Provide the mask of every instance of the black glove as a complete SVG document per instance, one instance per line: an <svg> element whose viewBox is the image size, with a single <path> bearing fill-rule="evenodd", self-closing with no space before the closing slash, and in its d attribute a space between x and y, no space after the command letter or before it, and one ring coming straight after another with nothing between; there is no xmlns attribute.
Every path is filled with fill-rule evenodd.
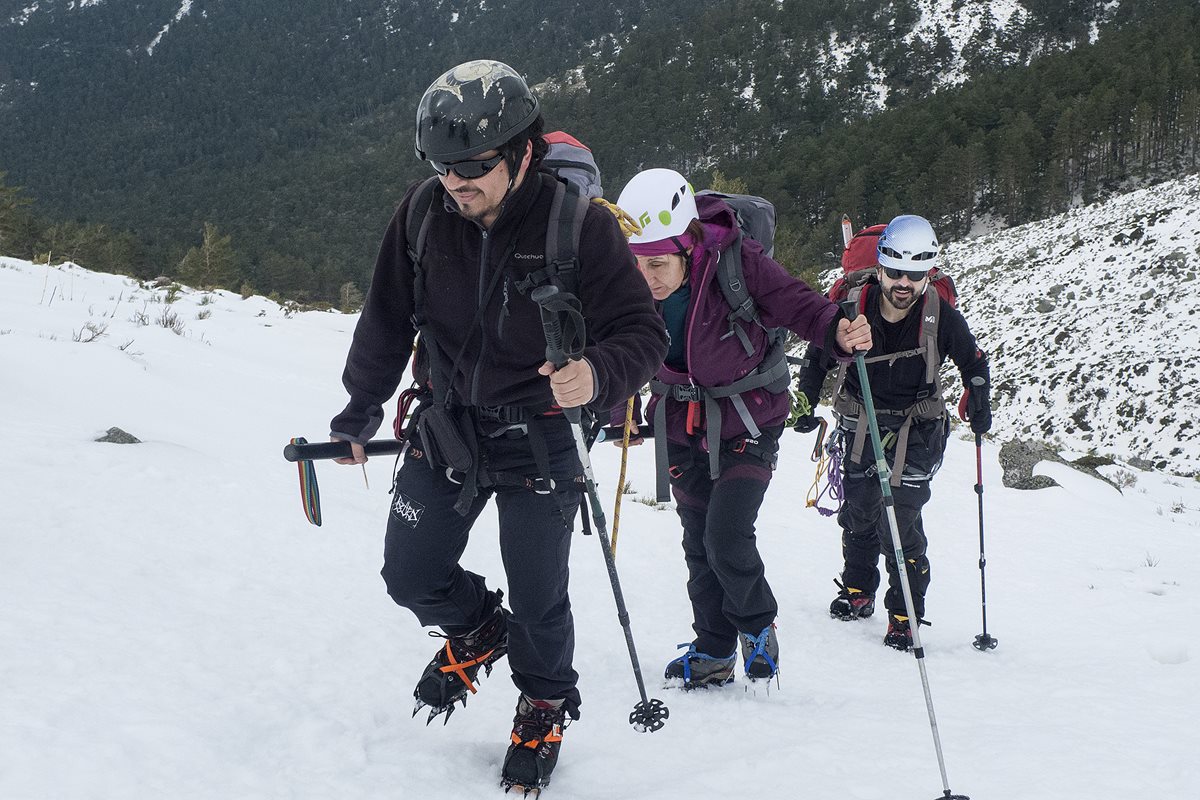
<svg viewBox="0 0 1200 800"><path fill-rule="evenodd" d="M809 413L808 415L799 416L795 421L793 425L794 430L800 433L808 433L818 428L821 422L821 418Z"/></svg>
<svg viewBox="0 0 1200 800"><path fill-rule="evenodd" d="M990 404L990 387L986 379L979 375L971 379L967 402L968 418L972 432L979 434L984 434L990 430L992 423L992 414Z"/></svg>

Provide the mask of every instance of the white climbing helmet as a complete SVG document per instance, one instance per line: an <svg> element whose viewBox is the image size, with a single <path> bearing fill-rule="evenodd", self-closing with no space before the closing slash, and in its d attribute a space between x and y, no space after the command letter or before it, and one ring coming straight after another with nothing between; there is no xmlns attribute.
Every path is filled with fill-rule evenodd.
<svg viewBox="0 0 1200 800"><path fill-rule="evenodd" d="M877 251L878 264L882 267L917 273L925 273L936 264L940 249L937 237L931 225L925 218L914 215L903 215L895 218L887 225L878 240Z"/></svg>
<svg viewBox="0 0 1200 800"><path fill-rule="evenodd" d="M630 237L630 246L638 255L653 255L683 251L694 242L684 235L690 223L699 218L693 188L681 174L671 169L655 168L641 171L629 181L620 194L616 204L636 221L643 231Z"/></svg>

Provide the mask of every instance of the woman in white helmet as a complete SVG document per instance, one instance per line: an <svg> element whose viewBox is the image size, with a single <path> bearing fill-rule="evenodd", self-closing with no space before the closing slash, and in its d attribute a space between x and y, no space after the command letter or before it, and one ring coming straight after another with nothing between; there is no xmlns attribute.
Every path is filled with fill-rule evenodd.
<svg viewBox="0 0 1200 800"><path fill-rule="evenodd" d="M730 683L734 678L740 642L743 672L749 680L770 680L778 671L779 653L775 630L777 608L755 540L754 524L776 462L778 441L790 409L789 375L780 330L784 328L849 360L854 348L870 348L870 326L848 322L833 303L792 276L740 227L737 213L721 196L694 193L685 176L670 169L650 169L636 175L622 191L617 205L637 221L642 230L629 243L671 336L668 353L654 381L647 415L653 420L662 500L667 476L681 522L695 637L684 654L667 664L666 677L689 688ZM742 220L751 231L760 220L748 205Z"/></svg>

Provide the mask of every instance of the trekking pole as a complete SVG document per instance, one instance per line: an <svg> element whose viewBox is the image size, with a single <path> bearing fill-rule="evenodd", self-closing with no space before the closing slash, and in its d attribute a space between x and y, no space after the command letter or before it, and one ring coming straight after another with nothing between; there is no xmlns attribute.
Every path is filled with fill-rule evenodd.
<svg viewBox="0 0 1200 800"><path fill-rule="evenodd" d="M634 397L630 396L626 406L626 412L621 445L622 451L621 464L614 506L612 540L612 552L615 559L618 538L621 503L625 485L630 435L631 430L634 405Z"/></svg>
<svg viewBox="0 0 1200 800"><path fill-rule="evenodd" d="M982 476L982 434L976 433L975 438L977 461L977 479L975 490L978 496L979 536L980 546L979 565L981 581L981 607L983 632L975 637L973 645L976 649L982 652L997 648L998 640L988 634L986 624L986 592L985 571L986 561L984 545L983 483Z"/></svg>
<svg viewBox="0 0 1200 800"><path fill-rule="evenodd" d="M913 651L918 664L944 792L943 800L969 800L969 796L953 794L950 789L924 660L924 653L919 634L920 622L915 612L915 608L900 536L890 484L890 470L885 457L863 352L856 350L854 355L873 448L875 453L877 475L880 482L884 506L890 528L895 560L901 584L913 639ZM839 304L849 320L853 320L857 315L856 303L851 299Z"/></svg>
<svg viewBox="0 0 1200 800"><path fill-rule="evenodd" d="M668 707L660 700L647 697L630 625L629 616L625 605L594 474L581 423L581 411L579 407L563 408L573 433L580 462L584 472L586 490L595 528L601 544L621 626L623 630L640 699L629 716L629 723L639 732L654 732L662 727L669 716ZM533 290L531 297L540 307L546 343L546 359L558 369L563 367L570 361L582 358L583 343L583 319L579 309L577 298L559 291L558 286L546 285ZM569 342L570 350L565 345L561 315L566 313L574 334Z"/></svg>

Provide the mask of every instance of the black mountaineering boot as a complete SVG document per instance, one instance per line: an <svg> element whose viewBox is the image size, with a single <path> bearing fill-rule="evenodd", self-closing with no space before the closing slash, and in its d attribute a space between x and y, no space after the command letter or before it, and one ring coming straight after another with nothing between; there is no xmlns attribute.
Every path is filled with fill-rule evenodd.
<svg viewBox="0 0 1200 800"><path fill-rule="evenodd" d="M493 663L506 654L508 645L507 626L508 612L499 604L503 593L497 592L496 606L490 615L474 630L464 636L449 636L431 631L430 635L447 639L444 646L438 651L425 669L414 691L415 702L413 716L424 706L430 707L427 725L439 714L445 713L444 725L459 702L465 707L468 693L477 692L475 681L481 667L489 676Z"/></svg>
<svg viewBox="0 0 1200 800"><path fill-rule="evenodd" d="M534 700L521 695L518 701L510 743L502 769L501 785L507 793L515 789L521 791L524 797L537 796L548 783L556 764L561 744L563 730L569 723L563 700Z"/></svg>
<svg viewBox="0 0 1200 800"><path fill-rule="evenodd" d="M888 628L883 641L885 645L894 649L906 652L912 649L913 641L909 618L904 615L890 614Z"/></svg>
<svg viewBox="0 0 1200 800"><path fill-rule="evenodd" d="M835 583L839 588L839 594L831 604L829 610L832 618L845 621L869 618L874 612L874 596L861 590L845 586L835 579Z"/></svg>

